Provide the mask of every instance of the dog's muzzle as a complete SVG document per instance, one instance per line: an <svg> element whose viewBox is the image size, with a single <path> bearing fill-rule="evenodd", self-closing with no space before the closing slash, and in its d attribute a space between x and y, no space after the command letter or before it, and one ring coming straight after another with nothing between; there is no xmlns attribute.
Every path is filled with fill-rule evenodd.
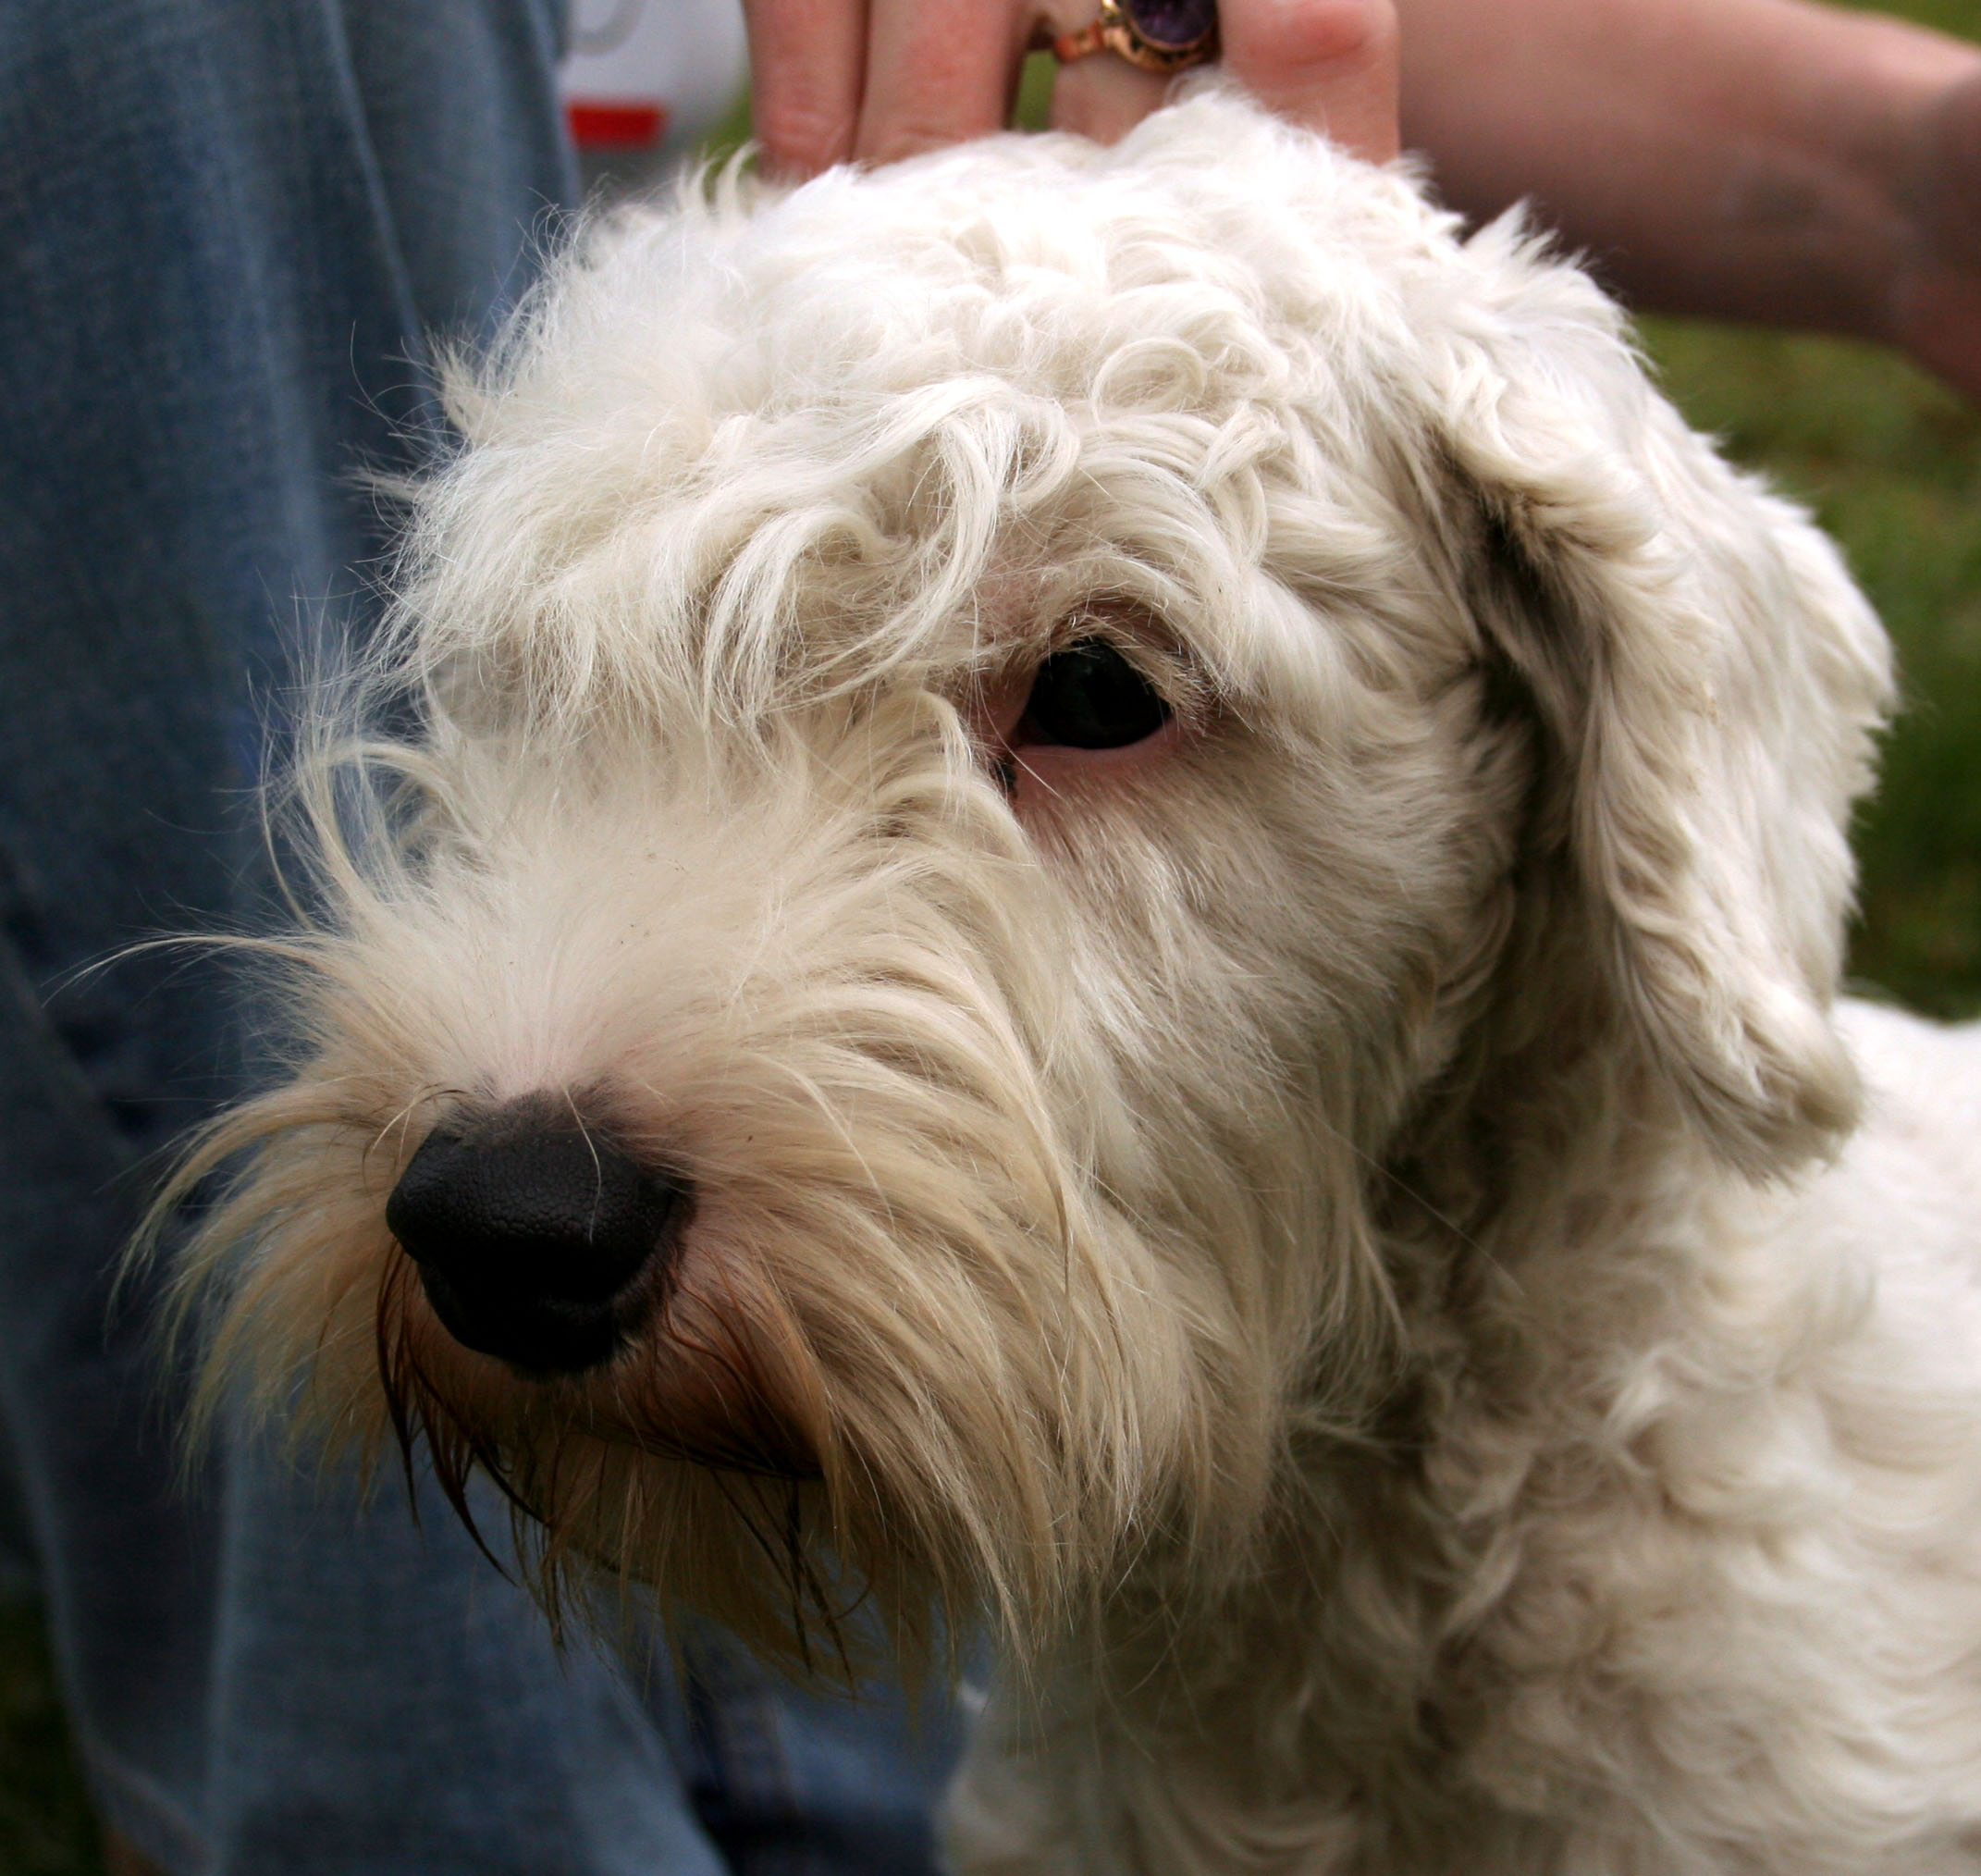
<svg viewBox="0 0 1981 1876"><path fill-rule="evenodd" d="M584 1122L561 1096L532 1095L469 1120L437 1127L409 1162L385 1208L388 1226L418 1269L428 1302L443 1327L461 1344L529 1372L574 1374L608 1361L665 1291L691 1195L686 1179L636 1160L602 1128Z"/></svg>

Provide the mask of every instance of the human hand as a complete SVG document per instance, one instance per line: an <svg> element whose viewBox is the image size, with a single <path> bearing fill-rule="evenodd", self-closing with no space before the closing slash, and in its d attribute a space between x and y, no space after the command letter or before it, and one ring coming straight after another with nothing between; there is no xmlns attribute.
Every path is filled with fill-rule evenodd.
<svg viewBox="0 0 1981 1876"><path fill-rule="evenodd" d="M1096 11L1095 0L744 0L752 57L755 129L769 169L801 178L843 161L880 163L993 131L1008 124L1020 66L1030 44L1085 26ZM1222 66L1268 107L1377 162L1397 154L1397 31L1395 0L1224 0L1221 9ZM1173 80L1101 52L1063 67L1054 88L1051 122L1106 142L1116 140L1161 103Z"/></svg>

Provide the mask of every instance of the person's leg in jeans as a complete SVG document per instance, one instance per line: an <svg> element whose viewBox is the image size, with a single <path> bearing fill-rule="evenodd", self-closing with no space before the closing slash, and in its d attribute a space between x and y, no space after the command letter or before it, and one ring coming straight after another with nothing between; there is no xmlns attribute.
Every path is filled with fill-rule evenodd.
<svg viewBox="0 0 1981 1876"><path fill-rule="evenodd" d="M550 92L553 0L25 0L0 11L0 1413L31 1524L62 1673L92 1785L114 1826L172 1871L601 1871L919 1867L930 1763L897 1754L887 1710L816 1712L749 1675L642 1686L590 1649L555 1655L540 1618L435 1504L416 1529L389 1485L362 1515L348 1482L316 1480L253 1442L224 1438L190 1490L174 1486L173 1408L154 1355L155 1278L105 1315L112 1271L165 1142L240 1083L230 983L213 965L157 953L76 981L76 969L152 932L223 929L251 919L266 888L252 801L264 739L316 630L363 630L388 529L360 472L408 467L435 435L423 375L429 332L484 332L528 273L534 242L570 186Z"/></svg>

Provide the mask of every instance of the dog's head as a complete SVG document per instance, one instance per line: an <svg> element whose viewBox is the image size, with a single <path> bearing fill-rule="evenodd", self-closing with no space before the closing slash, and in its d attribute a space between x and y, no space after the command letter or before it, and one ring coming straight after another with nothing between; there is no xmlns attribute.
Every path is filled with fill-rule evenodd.
<svg viewBox="0 0 1981 1876"><path fill-rule="evenodd" d="M1751 1177L1792 1168L1849 1122L1852 1081L1827 1018L1851 872L1842 830L1885 690L1880 636L1830 550L1798 514L1725 466L1648 389L1607 302L1509 223L1464 241L1416 189L1207 90L1106 152L1068 139L1003 139L887 170L608 220L577 246L493 363L453 386L465 447L417 496L395 628L362 698L416 733L330 747L302 771L319 858L320 920L283 946L299 1035L294 1078L222 1124L197 1164L250 1155L189 1268L220 1291L215 1362L252 1366L281 1399L300 1366L333 1426L425 1440L446 1481L484 1463L543 1526L548 1554L613 1558L780 1648L871 1592L912 1645L933 1598L979 1604L1034 1635L1141 1559L1185 1558L1193 1581L1241 1566L1296 1444L1358 1433L1389 1385L1394 1302L1381 1217L1411 1180L1471 1205L1453 1249L1517 1206L1521 1178L1621 1178L1618 1142L1696 1141Z"/></svg>

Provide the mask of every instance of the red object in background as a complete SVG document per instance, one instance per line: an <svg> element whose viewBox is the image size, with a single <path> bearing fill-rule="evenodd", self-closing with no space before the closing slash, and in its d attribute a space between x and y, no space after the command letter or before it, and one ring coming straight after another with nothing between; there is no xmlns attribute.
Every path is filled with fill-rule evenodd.
<svg viewBox="0 0 1981 1876"><path fill-rule="evenodd" d="M574 144L584 150L626 150L657 146L666 135L670 114L666 105L657 101L646 103L625 100L566 100L567 119Z"/></svg>

